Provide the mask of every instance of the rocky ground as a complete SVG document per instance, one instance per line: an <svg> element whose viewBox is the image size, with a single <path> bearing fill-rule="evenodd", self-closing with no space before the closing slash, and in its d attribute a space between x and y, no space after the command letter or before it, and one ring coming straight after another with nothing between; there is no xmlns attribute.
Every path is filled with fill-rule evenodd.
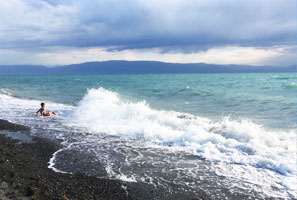
<svg viewBox="0 0 297 200"><path fill-rule="evenodd" d="M157 195L161 199L202 199L202 198L175 195L173 196L155 190L151 186L139 183L126 183L119 180L113 180L84 175L79 173L71 174L67 174L57 173L48 168L48 162L52 156L52 154L60 148L60 145L46 139L38 138L32 138L32 142L20 142L4 135L0 134L0 200L13 199L31 199L42 200L44 199L69 200L114 199L118 200L125 199L156 199ZM24 126L13 124L4 120L0 120L0 132L5 130L12 131L21 131L20 134L24 134L30 129Z"/></svg>

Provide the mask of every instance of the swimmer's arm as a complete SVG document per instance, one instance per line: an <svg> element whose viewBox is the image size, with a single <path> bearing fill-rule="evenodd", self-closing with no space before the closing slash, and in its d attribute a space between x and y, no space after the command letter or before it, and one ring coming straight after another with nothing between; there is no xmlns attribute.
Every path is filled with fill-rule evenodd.
<svg viewBox="0 0 297 200"><path fill-rule="evenodd" d="M39 112L42 110L40 108L36 113L37 118L39 116Z"/></svg>

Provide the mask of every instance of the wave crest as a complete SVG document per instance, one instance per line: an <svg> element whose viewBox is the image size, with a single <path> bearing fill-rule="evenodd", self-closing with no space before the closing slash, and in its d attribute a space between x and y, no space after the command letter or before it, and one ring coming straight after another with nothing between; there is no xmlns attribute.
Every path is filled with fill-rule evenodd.
<svg viewBox="0 0 297 200"><path fill-rule="evenodd" d="M85 97L81 100L72 117L71 124L75 124L87 128L90 132L111 134L132 139L139 139L153 142L162 145L175 147L201 155L207 159L214 161L222 161L254 166L269 169L285 175L292 174L296 174L296 160L290 159L296 155L296 132L270 131L259 125L254 123L249 120L232 120L228 117L215 121L206 118L178 112L153 109L144 101L134 103L130 101L125 101L116 93L102 88L97 89L90 89Z"/></svg>

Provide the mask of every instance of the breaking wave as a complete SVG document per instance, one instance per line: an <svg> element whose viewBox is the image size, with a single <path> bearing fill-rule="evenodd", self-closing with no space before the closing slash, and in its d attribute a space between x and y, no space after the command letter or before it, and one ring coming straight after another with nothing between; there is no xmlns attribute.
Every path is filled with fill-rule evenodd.
<svg viewBox="0 0 297 200"><path fill-rule="evenodd" d="M97 89L90 89L75 109L68 125L75 126L86 127L90 132L114 135L131 139L150 141L156 144L180 148L183 150L200 155L211 161L220 161L237 164L250 165L259 168L265 168L286 176L296 176L296 159L291 159L296 157L296 141L297 139L295 130L287 131L273 131L259 125L248 120L232 120L228 117L225 117L220 120L216 121L201 117L179 112L153 109L144 101L136 102L127 101L122 98L116 93L102 88Z"/></svg>

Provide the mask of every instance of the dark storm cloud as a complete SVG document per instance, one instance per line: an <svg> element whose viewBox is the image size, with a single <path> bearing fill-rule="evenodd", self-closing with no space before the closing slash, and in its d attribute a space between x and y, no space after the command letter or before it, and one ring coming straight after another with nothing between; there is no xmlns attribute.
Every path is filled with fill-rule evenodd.
<svg viewBox="0 0 297 200"><path fill-rule="evenodd" d="M207 49L220 46L234 45L259 47L281 45L296 45L296 0L264 0L260 1L252 0L248 1L242 0L206 0L165 0L161 1L153 0L149 1L133 0L94 0L90 1L78 0L42 0L8 0L0 3L0 48L35 48L51 46L62 46L81 47L104 46L111 51L123 49L130 49L159 48L165 52L174 50L188 52Z"/></svg>

